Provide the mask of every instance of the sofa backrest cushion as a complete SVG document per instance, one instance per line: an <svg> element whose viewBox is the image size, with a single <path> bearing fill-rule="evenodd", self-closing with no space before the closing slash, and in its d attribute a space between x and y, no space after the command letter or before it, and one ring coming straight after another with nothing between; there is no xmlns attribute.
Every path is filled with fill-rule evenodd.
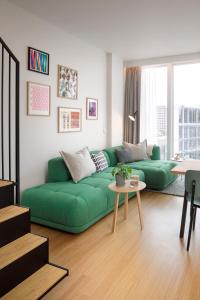
<svg viewBox="0 0 200 300"><path fill-rule="evenodd" d="M48 179L47 177L48 182L62 182L67 181L72 179L71 175L67 167L66 166L62 157L57 157L48 161Z"/></svg>
<svg viewBox="0 0 200 300"><path fill-rule="evenodd" d="M120 146L112 147L104 149L104 150L107 154L109 158L110 162L109 166L113 166L112 167L116 165L119 161L116 153L116 149L123 149L123 147L121 144ZM153 160L160 160L160 147L156 145L154 145L152 152L152 156L150 158Z"/></svg>
<svg viewBox="0 0 200 300"><path fill-rule="evenodd" d="M71 174L66 166L62 157L57 157L48 161L48 174L47 178L48 182L62 182L70 180L72 180ZM119 147L114 147L108 148L103 151L106 158L108 162L108 166L115 166L118 162L118 161L116 153L116 149L124 147L122 146L117 146ZM151 159L154 160L159 160L160 158L160 147L155 145L153 148L152 153ZM95 153L100 151L92 151L92 153Z"/></svg>
<svg viewBox="0 0 200 300"><path fill-rule="evenodd" d="M72 180L72 177L67 167L66 166L62 157L55 157L48 161L48 172L47 181L50 182L62 182L70 180ZM108 162L108 166L110 166L110 162L108 154L104 151L103 152ZM97 151L93 151L90 153L98 153L99 151L99 150Z"/></svg>
<svg viewBox="0 0 200 300"><path fill-rule="evenodd" d="M117 147L112 147L104 149L104 150L107 154L109 158L110 162L110 166L112 167L116 165L119 161L116 153L116 149L121 149L124 147L122 146L115 146Z"/></svg>
<svg viewBox="0 0 200 300"><path fill-rule="evenodd" d="M150 158L153 160L160 160L160 147L158 145L154 145L152 152L152 154Z"/></svg>

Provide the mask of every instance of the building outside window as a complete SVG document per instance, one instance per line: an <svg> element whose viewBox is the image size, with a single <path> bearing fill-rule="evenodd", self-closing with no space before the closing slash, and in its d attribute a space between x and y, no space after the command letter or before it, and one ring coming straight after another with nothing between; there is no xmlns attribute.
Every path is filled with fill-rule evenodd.
<svg viewBox="0 0 200 300"><path fill-rule="evenodd" d="M144 67L142 68L141 91L141 110L140 114L141 120L141 127L140 132L141 140L147 138L148 143L158 144L161 149L161 159L168 159L176 153L182 154L185 158L200 159L200 63L189 63L191 64L170 65L166 66ZM169 68L172 70L171 76L167 76ZM168 86L173 87L173 91L169 90Z"/></svg>

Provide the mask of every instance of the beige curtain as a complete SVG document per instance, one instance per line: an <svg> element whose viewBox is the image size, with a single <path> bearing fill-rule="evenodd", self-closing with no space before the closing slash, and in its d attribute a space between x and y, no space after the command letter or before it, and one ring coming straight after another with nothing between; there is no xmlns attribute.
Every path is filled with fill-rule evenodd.
<svg viewBox="0 0 200 300"><path fill-rule="evenodd" d="M138 143L140 140L139 134L140 130L140 100L141 78L141 68L139 67L134 67L130 68L126 68L125 88L125 93L124 114L124 141L131 143ZM135 122L131 121L128 117L130 115L134 115L135 113Z"/></svg>

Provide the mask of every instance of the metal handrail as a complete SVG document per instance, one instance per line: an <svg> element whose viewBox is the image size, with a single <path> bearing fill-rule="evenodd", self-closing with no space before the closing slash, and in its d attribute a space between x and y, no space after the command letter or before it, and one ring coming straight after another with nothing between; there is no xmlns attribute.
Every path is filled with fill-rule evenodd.
<svg viewBox="0 0 200 300"><path fill-rule="evenodd" d="M19 146L20 138L19 99L20 88L19 90L20 83L20 65L19 61L3 40L0 36L0 42L2 50L1 53L1 67L0 65L1 79L0 104L1 108L1 141L0 139L1 147L1 170L2 179L8 179L14 181L16 184L16 195L15 199L16 203L19 203L20 195L20 144ZM13 102L15 106L15 119L14 124L12 124L11 112ZM8 103L8 115L5 119L5 102L7 99ZM12 165L13 159L15 164L15 178L12 178ZM6 163L5 154L6 149L5 144L9 145L8 146L8 163ZM13 150L11 140L12 138L14 134L15 140L15 146ZM15 94L13 98L12 96L11 89L14 85ZM5 54L6 52L8 55L8 62L6 65ZM8 135L7 133L5 125L5 122L8 122ZM5 91L5 86L8 87L7 98ZM13 70L12 65L12 60L15 64L15 70ZM9 178L5 178L6 169ZM8 76L4 76L6 71L8 72ZM13 76L15 76L14 83L12 81ZM6 85L4 80L7 80ZM13 131L13 125L15 129Z"/></svg>

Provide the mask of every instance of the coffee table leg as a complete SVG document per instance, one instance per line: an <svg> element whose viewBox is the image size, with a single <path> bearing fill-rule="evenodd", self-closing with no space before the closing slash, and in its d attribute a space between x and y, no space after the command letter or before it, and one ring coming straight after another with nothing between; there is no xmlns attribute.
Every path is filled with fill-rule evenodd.
<svg viewBox="0 0 200 300"><path fill-rule="evenodd" d="M116 195L114 207L114 215L113 220L112 231L115 232L116 228L117 217L118 211L118 206L120 193L118 192L117 191Z"/></svg>
<svg viewBox="0 0 200 300"><path fill-rule="evenodd" d="M124 218L127 219L128 217L128 193L125 193L125 197L124 208Z"/></svg>
<svg viewBox="0 0 200 300"><path fill-rule="evenodd" d="M139 216L140 220L141 230L143 229L143 219L142 212L141 203L140 192L138 192L140 191L136 192L137 196L137 200L138 208Z"/></svg>

